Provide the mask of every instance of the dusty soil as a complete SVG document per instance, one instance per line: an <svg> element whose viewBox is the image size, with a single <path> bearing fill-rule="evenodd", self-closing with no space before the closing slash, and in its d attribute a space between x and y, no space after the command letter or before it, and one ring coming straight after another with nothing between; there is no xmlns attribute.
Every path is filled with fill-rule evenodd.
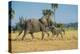
<svg viewBox="0 0 80 54"><path fill-rule="evenodd" d="M14 33L11 34L11 42L12 52L24 52L37 51L45 51L49 50L47 51L54 50L60 50L73 49L77 49L78 47L78 34L76 33L79 33L75 30L69 31L71 30L67 31L66 31L63 39L62 39L60 35L57 37L54 36L50 33L52 32L49 32L50 34L49 38L45 33L45 35L44 40L41 40L41 36L42 38L41 33L42 32L34 33L34 37L35 37L32 41L32 38L30 34L27 34L24 40L22 41L21 39L23 35L23 34L20 35L17 40L15 40L16 36L17 38L18 32Z"/></svg>

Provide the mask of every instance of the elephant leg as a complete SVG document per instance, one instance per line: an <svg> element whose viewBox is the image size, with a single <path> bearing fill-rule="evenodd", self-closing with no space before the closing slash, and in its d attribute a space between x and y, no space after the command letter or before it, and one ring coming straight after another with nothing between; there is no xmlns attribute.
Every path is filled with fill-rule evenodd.
<svg viewBox="0 0 80 54"><path fill-rule="evenodd" d="M54 36L54 32L52 32L52 38Z"/></svg>
<svg viewBox="0 0 80 54"><path fill-rule="evenodd" d="M61 32L60 34L62 39L63 39L63 36Z"/></svg>
<svg viewBox="0 0 80 54"><path fill-rule="evenodd" d="M24 34L24 36L23 34L22 41L26 35L27 31L25 29Z"/></svg>
<svg viewBox="0 0 80 54"><path fill-rule="evenodd" d="M18 35L19 37L23 31L22 29Z"/></svg>
<svg viewBox="0 0 80 54"><path fill-rule="evenodd" d="M34 38L34 37L33 33L30 33L32 37L33 40Z"/></svg>
<svg viewBox="0 0 80 54"><path fill-rule="evenodd" d="M18 39L18 38L21 34L23 31L22 29L18 35L17 37L16 35L16 39Z"/></svg>
<svg viewBox="0 0 80 54"><path fill-rule="evenodd" d="M42 30L42 39L40 40L43 40L44 36L44 32Z"/></svg>
<svg viewBox="0 0 80 54"><path fill-rule="evenodd" d="M44 32L47 33L47 34L49 38L49 32L47 31Z"/></svg>
<svg viewBox="0 0 80 54"><path fill-rule="evenodd" d="M49 33L47 32L46 32L48 36L49 38Z"/></svg>
<svg viewBox="0 0 80 54"><path fill-rule="evenodd" d="M52 33L52 37L55 37L56 32L52 30L51 33Z"/></svg>

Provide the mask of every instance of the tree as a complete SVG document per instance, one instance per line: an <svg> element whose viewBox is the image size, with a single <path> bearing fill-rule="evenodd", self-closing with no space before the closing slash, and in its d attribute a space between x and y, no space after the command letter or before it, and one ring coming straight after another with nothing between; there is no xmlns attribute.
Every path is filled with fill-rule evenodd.
<svg viewBox="0 0 80 54"><path fill-rule="evenodd" d="M42 12L43 16L47 16L50 17L53 13L54 12L49 9L44 9Z"/></svg>
<svg viewBox="0 0 80 54"><path fill-rule="evenodd" d="M58 4L51 4L51 8L53 9L54 21L56 24L55 19L55 12L58 7Z"/></svg>

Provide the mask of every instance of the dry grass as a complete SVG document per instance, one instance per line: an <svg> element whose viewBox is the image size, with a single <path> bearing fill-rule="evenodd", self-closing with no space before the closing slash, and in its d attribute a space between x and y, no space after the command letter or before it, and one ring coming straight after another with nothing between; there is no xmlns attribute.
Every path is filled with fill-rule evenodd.
<svg viewBox="0 0 80 54"><path fill-rule="evenodd" d="M63 39L59 36L58 37L54 37L51 33L52 32L49 32L50 34L49 38L45 33L45 35L44 40L41 40L41 36L42 38L41 33L42 32L34 33L35 38L32 40L32 38L30 34L27 34L24 40L22 42L21 38L23 35L22 33L18 38L18 40L14 40L18 34L18 32L14 33L11 34L11 37L12 41L11 39L12 45L12 52L26 52L35 51L39 51L52 50L59 50L64 49L62 50L69 49L74 49L78 48L78 34L76 33L79 33L75 30L71 30L73 31L70 30L68 31L66 31Z"/></svg>

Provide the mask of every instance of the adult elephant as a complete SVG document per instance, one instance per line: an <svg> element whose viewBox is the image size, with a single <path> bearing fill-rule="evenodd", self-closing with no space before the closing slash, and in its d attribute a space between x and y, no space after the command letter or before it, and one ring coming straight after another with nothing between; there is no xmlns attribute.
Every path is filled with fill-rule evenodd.
<svg viewBox="0 0 80 54"><path fill-rule="evenodd" d="M24 31L24 35L22 37L22 41L26 35L27 34L29 33L30 35L31 33L32 39L34 38L33 33L38 32L40 32L41 30L42 34L42 38L41 38L43 41L44 37L44 33L47 33L48 37L49 35L49 34L46 29L45 25L40 22L39 20L35 19L27 19L29 20L25 20L23 25L23 29L22 29L18 36L21 36L19 35L23 32L22 31Z"/></svg>

